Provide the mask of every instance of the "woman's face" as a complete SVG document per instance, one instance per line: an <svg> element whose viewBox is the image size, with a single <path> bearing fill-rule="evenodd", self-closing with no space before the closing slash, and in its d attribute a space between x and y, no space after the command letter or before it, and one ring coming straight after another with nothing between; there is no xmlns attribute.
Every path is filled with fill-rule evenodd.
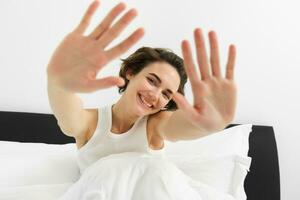
<svg viewBox="0 0 300 200"><path fill-rule="evenodd" d="M164 62L155 62L150 64L137 74L133 75L127 74L127 78L129 82L125 91L127 98L127 104L135 108L139 116L143 116L153 114L159 111L166 106L168 102L172 99L174 93L178 90L180 83L180 77L176 69L169 64Z"/></svg>

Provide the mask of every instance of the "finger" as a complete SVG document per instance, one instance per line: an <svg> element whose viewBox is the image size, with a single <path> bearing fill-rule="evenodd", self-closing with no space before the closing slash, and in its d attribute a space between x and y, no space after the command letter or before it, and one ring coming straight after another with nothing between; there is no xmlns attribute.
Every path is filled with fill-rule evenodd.
<svg viewBox="0 0 300 200"><path fill-rule="evenodd" d="M219 58L219 50L218 46L217 37L216 33L214 31L210 31L212 32L209 32L210 50L211 55L210 58L212 71L212 75L217 77L221 77L220 61Z"/></svg>
<svg viewBox="0 0 300 200"><path fill-rule="evenodd" d="M192 84L198 81L199 80L199 76L198 78L197 73L194 62L193 61L191 49L188 41L187 40L183 40L185 41L182 41L182 45L181 46L182 52L184 63L184 67L187 74Z"/></svg>
<svg viewBox="0 0 300 200"><path fill-rule="evenodd" d="M194 99L194 102L197 102L197 99L201 98L201 96L199 92L200 78L197 74L196 66L195 65L193 61L192 56L191 50L188 41L184 40L182 43L182 52L184 60L184 67L191 84L191 87Z"/></svg>
<svg viewBox="0 0 300 200"><path fill-rule="evenodd" d="M234 45L230 45L229 49L228 60L226 68L226 78L230 80L233 80L234 78L234 69L236 57L236 49Z"/></svg>
<svg viewBox="0 0 300 200"><path fill-rule="evenodd" d="M100 3L99 0L94 0L89 6L80 23L75 29L74 32L78 33L79 34L84 34L85 31L90 23L91 19L93 15L97 9Z"/></svg>
<svg viewBox="0 0 300 200"><path fill-rule="evenodd" d="M196 28L198 29L195 29L194 34L196 49L197 55L197 59L202 80L204 80L210 77L210 72L208 63L207 54L206 52L204 38L202 32L200 28Z"/></svg>
<svg viewBox="0 0 300 200"><path fill-rule="evenodd" d="M111 60L119 56L124 53L130 48L137 42L141 39L144 34L144 30L143 28L139 28L134 32L126 39L117 45L106 51L107 56L108 60Z"/></svg>
<svg viewBox="0 0 300 200"><path fill-rule="evenodd" d="M177 92L173 94L173 98L172 98L175 102L178 108L188 113L193 113L193 108L186 99L183 95L178 92Z"/></svg>
<svg viewBox="0 0 300 200"><path fill-rule="evenodd" d="M126 5L125 4L121 2L113 8L100 24L95 29L89 36L90 37L94 39L98 39L104 32L108 30L112 23L115 19L126 7Z"/></svg>
<svg viewBox="0 0 300 200"><path fill-rule="evenodd" d="M108 76L110 77L101 78L103 79L90 80L87 85L90 91L94 91L102 89L109 88L115 86L122 86L126 83L125 82L122 78L118 77Z"/></svg>
<svg viewBox="0 0 300 200"><path fill-rule="evenodd" d="M137 11L135 9L131 9L115 24L110 29L105 32L101 38L99 38L98 42L101 47L104 48L118 36L129 24L137 15Z"/></svg>

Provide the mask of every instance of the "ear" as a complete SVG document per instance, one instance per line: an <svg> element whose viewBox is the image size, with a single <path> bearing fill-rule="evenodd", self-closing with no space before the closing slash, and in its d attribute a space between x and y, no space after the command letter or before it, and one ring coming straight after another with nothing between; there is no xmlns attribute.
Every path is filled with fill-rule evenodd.
<svg viewBox="0 0 300 200"><path fill-rule="evenodd" d="M128 71L126 73L126 79L130 80L134 75L133 75L131 70L129 68Z"/></svg>

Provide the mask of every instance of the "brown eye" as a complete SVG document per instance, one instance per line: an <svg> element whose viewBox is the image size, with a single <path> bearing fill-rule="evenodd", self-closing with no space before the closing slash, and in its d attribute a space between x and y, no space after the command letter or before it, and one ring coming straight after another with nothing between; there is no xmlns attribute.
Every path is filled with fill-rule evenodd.
<svg viewBox="0 0 300 200"><path fill-rule="evenodd" d="M148 82L150 82L153 86L154 84L154 80L150 78L147 77Z"/></svg>
<svg viewBox="0 0 300 200"><path fill-rule="evenodd" d="M167 94L163 94L168 101L169 97Z"/></svg>

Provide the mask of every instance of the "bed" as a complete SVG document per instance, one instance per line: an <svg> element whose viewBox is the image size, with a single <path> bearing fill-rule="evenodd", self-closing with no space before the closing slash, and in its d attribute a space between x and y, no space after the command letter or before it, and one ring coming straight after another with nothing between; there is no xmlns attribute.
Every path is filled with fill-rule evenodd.
<svg viewBox="0 0 300 200"><path fill-rule="evenodd" d="M250 169L245 179L244 184L245 191L248 200L280 200L280 179L278 158L276 142L273 126L253 125L252 130L249 136L249 147L248 156L252 158ZM34 113L18 112L0 111L0 141L4 141L28 143L39 143L63 145L75 143L74 138L64 135L58 126L55 118L53 114ZM239 125L237 124L231 124L226 128L230 128Z"/></svg>

